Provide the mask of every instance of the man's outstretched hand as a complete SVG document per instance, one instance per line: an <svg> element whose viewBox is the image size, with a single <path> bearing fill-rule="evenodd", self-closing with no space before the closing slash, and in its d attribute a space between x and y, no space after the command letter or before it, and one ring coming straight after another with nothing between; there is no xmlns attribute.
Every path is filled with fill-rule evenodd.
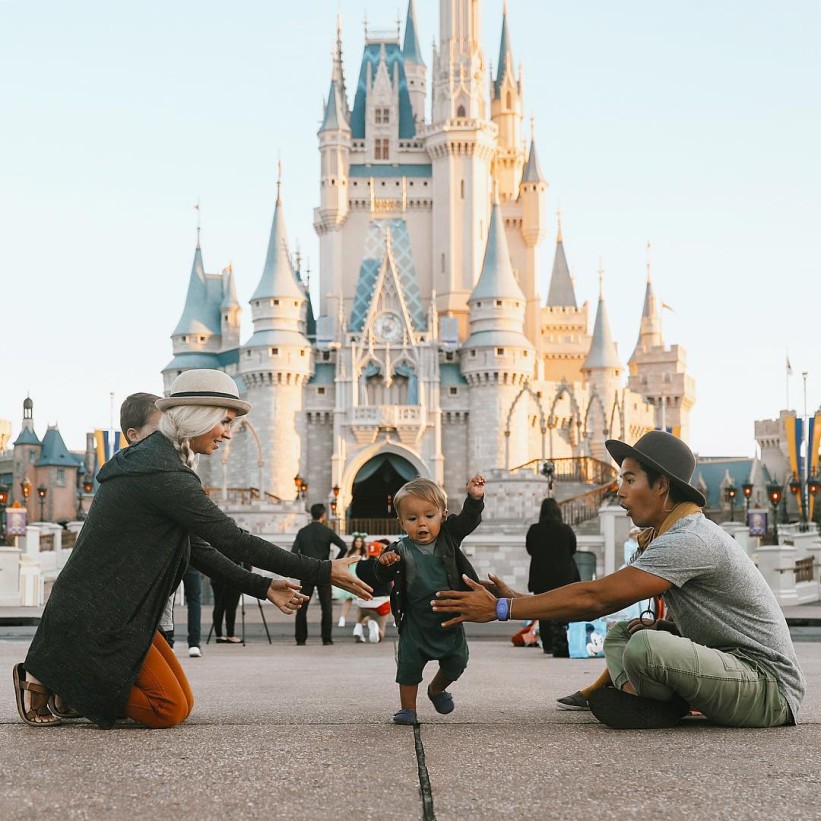
<svg viewBox="0 0 821 821"><path fill-rule="evenodd" d="M287 579L273 579L267 592L267 599L287 615L293 615L302 605L308 601L308 597L300 592L301 588L300 584Z"/></svg>
<svg viewBox="0 0 821 821"><path fill-rule="evenodd" d="M496 607L497 599L483 586L464 574L462 579L471 589L467 591L438 591L435 598L431 603L434 612L441 613L454 614L454 617L442 623L443 628L451 627L463 622L488 622L496 619Z"/></svg>

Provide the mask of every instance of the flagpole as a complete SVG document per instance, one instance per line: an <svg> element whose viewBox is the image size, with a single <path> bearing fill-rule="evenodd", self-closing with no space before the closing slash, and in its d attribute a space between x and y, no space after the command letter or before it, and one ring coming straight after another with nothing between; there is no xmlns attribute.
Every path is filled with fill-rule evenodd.
<svg viewBox="0 0 821 821"><path fill-rule="evenodd" d="M789 391L789 377L792 371L790 361L787 353L785 365L785 381L786 403L785 410L790 410Z"/></svg>

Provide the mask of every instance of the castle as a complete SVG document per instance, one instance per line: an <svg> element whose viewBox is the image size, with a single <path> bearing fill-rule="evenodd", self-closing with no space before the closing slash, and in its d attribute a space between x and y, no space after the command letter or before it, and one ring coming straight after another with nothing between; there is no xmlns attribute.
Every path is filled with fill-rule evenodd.
<svg viewBox="0 0 821 821"><path fill-rule="evenodd" d="M297 258L289 253L281 187L279 181L266 261L250 303L253 334L242 343L234 273L206 274L198 239L183 313L172 335L173 358L163 370L165 391L178 374L193 367L221 368L231 375L253 408L237 425L229 451L201 469L205 485L221 489L256 487L263 500L292 500L301 491L307 502L333 500L350 518L389 515L392 492L418 474L435 479L458 500L471 473L511 469L531 461L587 456L607 461L604 442L609 436L633 441L652 428L666 428L687 439L694 389L682 348L663 344L660 310L648 275L636 346L625 371L612 338L601 285L591 334L588 303L578 305L559 226L547 299L538 292L537 248L547 234L546 179L540 166L535 138L523 135L524 89L521 69L516 72L506 7L496 72L490 71L481 44L481 0L441 0L439 42L433 49L430 74L420 49L414 5L410 0L403 33L367 32L358 78L349 96L339 27L323 121L318 133L320 164L319 199L313 222L320 241L319 301L313 305Z"/></svg>

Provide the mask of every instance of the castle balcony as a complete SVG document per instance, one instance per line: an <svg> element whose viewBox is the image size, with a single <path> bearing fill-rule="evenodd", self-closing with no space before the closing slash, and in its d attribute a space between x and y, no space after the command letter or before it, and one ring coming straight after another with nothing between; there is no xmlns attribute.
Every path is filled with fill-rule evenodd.
<svg viewBox="0 0 821 821"><path fill-rule="evenodd" d="M358 406L347 409L345 423L359 444L371 443L381 433L391 433L403 444L410 446L417 443L427 424L427 416L422 407L415 405L379 405L377 406Z"/></svg>

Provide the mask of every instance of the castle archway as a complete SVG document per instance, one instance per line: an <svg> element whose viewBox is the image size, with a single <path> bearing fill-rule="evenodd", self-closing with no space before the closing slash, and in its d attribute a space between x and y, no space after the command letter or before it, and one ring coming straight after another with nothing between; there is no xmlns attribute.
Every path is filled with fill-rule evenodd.
<svg viewBox="0 0 821 821"><path fill-rule="evenodd" d="M407 459L395 453L383 452L375 455L361 466L354 477L352 485L351 501L348 512L348 519L378 519L393 518L395 514L392 503L393 497L403 484L420 475L416 467Z"/></svg>

